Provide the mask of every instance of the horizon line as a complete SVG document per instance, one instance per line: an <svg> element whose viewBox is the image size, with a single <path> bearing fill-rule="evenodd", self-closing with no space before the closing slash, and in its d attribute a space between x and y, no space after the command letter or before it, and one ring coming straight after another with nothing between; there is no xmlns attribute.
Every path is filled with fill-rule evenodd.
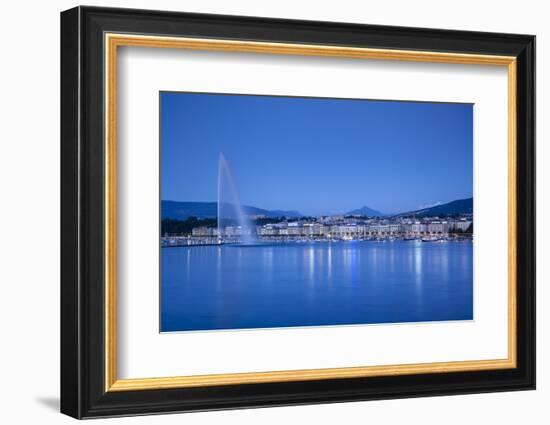
<svg viewBox="0 0 550 425"><path fill-rule="evenodd" d="M363 205L350 211L340 213L328 214L317 214L320 215L346 215L355 210L364 208L368 208L381 214L382 215L386 216L403 214L433 208L444 205L454 202L467 200L472 199L473 201L473 195L468 197L450 200L450 201L434 203L433 205L419 208L396 212L383 212L375 208L371 207L367 205ZM302 214L299 210L295 209L277 208L265 208L252 205L242 204L242 206L270 211L284 211L297 213L302 216L308 216L312 214ZM169 199L160 199L161 202L191 203L202 203L217 204L219 201L185 201Z"/></svg>

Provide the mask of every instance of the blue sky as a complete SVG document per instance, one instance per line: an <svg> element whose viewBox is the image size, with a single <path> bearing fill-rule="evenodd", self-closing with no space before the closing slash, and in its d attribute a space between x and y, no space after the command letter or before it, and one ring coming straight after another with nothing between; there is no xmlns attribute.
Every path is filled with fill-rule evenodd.
<svg viewBox="0 0 550 425"><path fill-rule="evenodd" d="M219 153L223 152L231 167L243 204L269 209L297 210L305 214L331 214L347 212L365 205L386 213L406 211L442 202L471 197L473 188L473 104L461 104L236 95L161 92L161 199L166 200L189 201L215 201L217 194L217 170Z"/></svg>

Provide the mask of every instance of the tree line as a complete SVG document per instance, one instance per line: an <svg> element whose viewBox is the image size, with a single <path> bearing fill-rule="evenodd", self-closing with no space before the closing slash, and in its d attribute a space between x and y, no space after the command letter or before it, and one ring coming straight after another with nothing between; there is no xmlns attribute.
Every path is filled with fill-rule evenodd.
<svg viewBox="0 0 550 425"><path fill-rule="evenodd" d="M207 227L212 228L217 227L217 218L198 218L194 216L191 216L184 220L168 218L161 219L161 235L165 236L186 235L191 234L193 228L200 227ZM252 220L252 223L259 226L272 223L278 223L286 220L286 217L269 218L265 217ZM236 220L233 224L230 220L226 220L224 225L237 225Z"/></svg>

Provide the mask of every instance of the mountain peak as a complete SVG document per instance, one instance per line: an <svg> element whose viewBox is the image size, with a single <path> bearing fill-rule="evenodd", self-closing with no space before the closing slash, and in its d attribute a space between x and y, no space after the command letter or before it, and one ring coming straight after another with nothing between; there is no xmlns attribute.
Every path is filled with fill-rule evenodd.
<svg viewBox="0 0 550 425"><path fill-rule="evenodd" d="M348 215L357 215L366 216L377 217L385 215L381 212L377 210L375 210L367 206L363 206L363 207L353 210L345 214Z"/></svg>

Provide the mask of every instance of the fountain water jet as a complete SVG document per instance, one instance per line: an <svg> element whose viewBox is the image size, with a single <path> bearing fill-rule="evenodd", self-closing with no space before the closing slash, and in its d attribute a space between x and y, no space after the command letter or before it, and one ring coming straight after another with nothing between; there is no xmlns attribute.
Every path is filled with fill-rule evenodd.
<svg viewBox="0 0 550 425"><path fill-rule="evenodd" d="M241 244L250 245L254 244L255 238L255 230L247 216L245 215L231 170L225 156L220 151L218 166L218 188L217 211L217 220L218 240L221 244L224 237L233 236L226 234L229 227L240 228L240 232L235 232L234 236L239 236Z"/></svg>

